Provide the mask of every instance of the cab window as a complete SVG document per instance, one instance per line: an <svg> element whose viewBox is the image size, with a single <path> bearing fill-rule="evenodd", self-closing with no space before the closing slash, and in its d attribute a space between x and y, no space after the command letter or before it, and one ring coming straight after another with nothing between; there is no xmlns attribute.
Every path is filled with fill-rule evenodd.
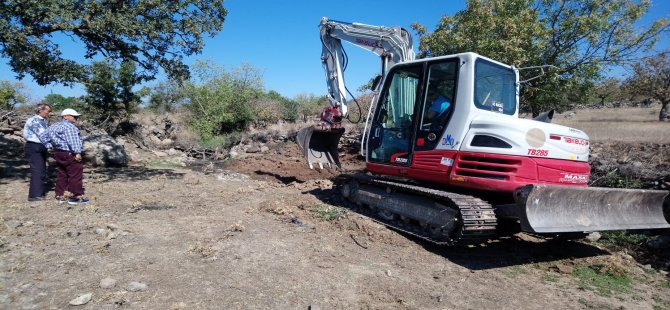
<svg viewBox="0 0 670 310"><path fill-rule="evenodd" d="M479 109L512 115L516 112L516 77L515 73L511 68L507 68L483 59L478 59L475 65L475 105Z"/></svg>

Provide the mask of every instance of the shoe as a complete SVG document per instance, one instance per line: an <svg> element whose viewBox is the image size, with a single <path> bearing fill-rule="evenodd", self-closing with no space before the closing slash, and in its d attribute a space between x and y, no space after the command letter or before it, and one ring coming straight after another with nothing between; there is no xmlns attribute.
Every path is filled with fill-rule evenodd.
<svg viewBox="0 0 670 310"><path fill-rule="evenodd" d="M55 198L58 204L61 204L67 201L66 200L63 196L56 196Z"/></svg>
<svg viewBox="0 0 670 310"><path fill-rule="evenodd" d="M37 201L42 201L46 199L43 197L30 197L29 196L28 201L32 202Z"/></svg>
<svg viewBox="0 0 670 310"><path fill-rule="evenodd" d="M87 197L77 198L73 198L70 198L67 200L68 204L73 205L81 204L85 204L89 203L89 199Z"/></svg>

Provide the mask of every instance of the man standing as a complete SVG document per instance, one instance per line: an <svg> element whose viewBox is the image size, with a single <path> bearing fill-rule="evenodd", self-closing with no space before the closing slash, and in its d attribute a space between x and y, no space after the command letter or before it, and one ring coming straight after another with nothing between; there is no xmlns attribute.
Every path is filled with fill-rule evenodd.
<svg viewBox="0 0 670 310"><path fill-rule="evenodd" d="M88 203L88 198L83 197L84 192L83 185L83 170L82 157L83 145L79 130L76 125L77 120L81 114L77 113L74 109L69 108L62 111L61 116L63 120L49 127L40 137L41 141L48 147L53 147L54 151L54 156L58 170L55 192L57 200L62 201L65 190L66 189L74 195L66 201L70 204Z"/></svg>
<svg viewBox="0 0 670 310"><path fill-rule="evenodd" d="M31 176L28 197L28 201L38 201L43 200L45 195L44 186L46 179L46 162L48 154L47 149L41 142L39 136L47 130L46 119L52 110L51 106L45 103L41 103L37 105L35 112L36 114L27 120L23 130L23 136L26 142L25 149L25 156L30 166L30 172Z"/></svg>

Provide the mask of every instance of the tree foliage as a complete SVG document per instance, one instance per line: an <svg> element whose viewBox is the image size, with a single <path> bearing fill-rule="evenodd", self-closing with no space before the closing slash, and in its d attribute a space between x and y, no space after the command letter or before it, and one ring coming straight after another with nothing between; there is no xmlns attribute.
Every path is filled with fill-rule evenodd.
<svg viewBox="0 0 670 310"><path fill-rule="evenodd" d="M128 119L130 114L134 112L139 104L140 99L138 95L133 91L133 87L139 83L140 79L135 72L135 64L131 61L123 61L118 68L114 62L108 61L93 62L92 67L92 74L90 79L86 86L87 94L84 98L88 112L94 114L94 122L100 124L106 124L105 129L112 130L117 123Z"/></svg>
<svg viewBox="0 0 670 310"><path fill-rule="evenodd" d="M267 93L268 100L278 103L281 119L291 122L295 122L300 117L299 112L299 105L297 101L287 98L275 91L273 89Z"/></svg>
<svg viewBox="0 0 670 310"><path fill-rule="evenodd" d="M597 106L601 107L605 106L607 100L618 100L622 99L622 81L616 78L611 77L596 82L593 89L592 96L597 97Z"/></svg>
<svg viewBox="0 0 670 310"><path fill-rule="evenodd" d="M297 103L298 107L298 111L303 121L307 121L308 116L320 115L322 108L329 105L328 101L326 96L317 96L313 94L297 94L293 100Z"/></svg>
<svg viewBox="0 0 670 310"><path fill-rule="evenodd" d="M652 98L659 101L661 105L661 110L659 114L659 120L664 121L669 121L668 110L670 103L670 50L645 59L633 66L634 73L625 83L626 88L631 94L644 96Z"/></svg>
<svg viewBox="0 0 670 310"><path fill-rule="evenodd" d="M147 108L155 112L169 112L174 111L183 103L185 96L183 89L180 84L173 80L170 80L161 82L148 90L149 98Z"/></svg>
<svg viewBox="0 0 670 310"><path fill-rule="evenodd" d="M478 0L469 0L466 9L451 16L443 16L434 31L429 33L424 25L416 24L412 25L420 38L420 57L430 57L471 51L519 67L551 65L559 68L523 86L521 106L536 115L544 110L555 108L559 111L568 107L571 102L584 100L606 66L622 64L654 45L660 33L668 29L670 23L665 19L659 19L648 27L636 28L635 23L650 9L650 1L646 0ZM532 71L521 71L527 77L537 73Z"/></svg>
<svg viewBox="0 0 670 310"><path fill-rule="evenodd" d="M216 135L244 129L253 121L254 116L251 102L261 97L263 90L263 83L260 71L248 65L243 65L229 72L222 67L210 62L200 61L193 66L194 77L184 84L184 94L187 108L192 112L191 126L196 130L202 139L210 139Z"/></svg>
<svg viewBox="0 0 670 310"><path fill-rule="evenodd" d="M12 109L17 105L23 104L27 102L28 96L26 92L26 88L24 84L17 82L14 83L9 81L0 81L0 110L8 110Z"/></svg>
<svg viewBox="0 0 670 310"><path fill-rule="evenodd" d="M0 3L0 56L8 58L11 69L21 78L29 74L41 85L57 82L67 84L86 81L93 68L89 65L65 58L56 39L70 38L76 44L83 44L85 49L84 58L89 59L99 56L118 61L123 60L135 62L142 70L141 79L151 80L161 67L172 78L183 79L189 77L189 69L182 58L200 52L204 46L203 36L216 34L221 28L227 13L222 0L137 0L115 1L79 0L42 0L36 1L8 0Z"/></svg>
<svg viewBox="0 0 670 310"><path fill-rule="evenodd" d="M182 84L171 81L164 81L151 88L149 92L148 108L157 111L169 111L183 106L191 112L189 124L198 134L202 145L217 146L235 136L237 132L245 130L252 126L262 127L281 120L294 122L301 118L318 114L326 102L325 96L320 97L304 94L298 95L294 98L288 98L273 90L265 91L261 70L249 64L242 64L229 70L210 61L198 61L193 67L193 76Z"/></svg>
<svg viewBox="0 0 670 310"><path fill-rule="evenodd" d="M65 97L60 94L50 94L45 97L43 101L51 105L54 111L61 111L67 108L72 108L76 110L83 110L85 106L84 102L80 98L72 97Z"/></svg>

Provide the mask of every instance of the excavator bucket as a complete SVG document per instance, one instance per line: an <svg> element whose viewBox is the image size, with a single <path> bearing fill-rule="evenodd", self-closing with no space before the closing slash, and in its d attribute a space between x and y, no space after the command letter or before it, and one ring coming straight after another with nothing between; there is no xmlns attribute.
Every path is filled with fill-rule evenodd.
<svg viewBox="0 0 670 310"><path fill-rule="evenodd" d="M670 228L670 225L664 214L664 203L666 210L669 206L668 191L654 190L626 189L540 185L528 185L520 190L517 201L521 224L521 229L528 232L543 233L582 232L613 230L653 229L662 228Z"/></svg>
<svg viewBox="0 0 670 310"><path fill-rule="evenodd" d="M314 164L317 164L320 169L323 169L324 164L331 169L334 163L338 168L341 167L339 159L338 147L339 141L344 132L344 128L337 128L323 129L319 127L312 126L312 127L303 128L298 132L296 140L309 165L310 169L314 169Z"/></svg>

